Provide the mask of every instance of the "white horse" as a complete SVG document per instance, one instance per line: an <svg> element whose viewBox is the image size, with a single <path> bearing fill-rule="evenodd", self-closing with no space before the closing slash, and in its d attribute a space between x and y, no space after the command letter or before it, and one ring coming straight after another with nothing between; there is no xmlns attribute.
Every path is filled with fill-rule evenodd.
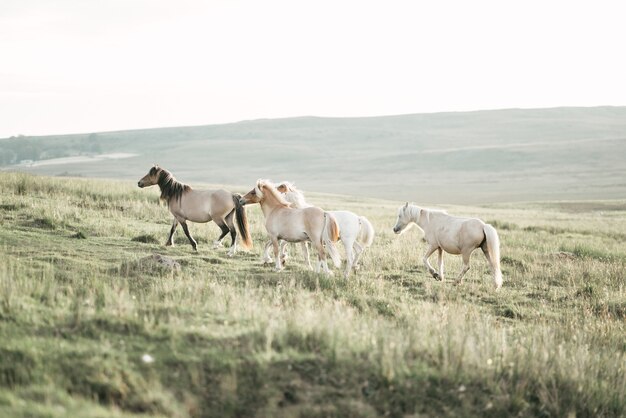
<svg viewBox="0 0 626 418"><path fill-rule="evenodd" d="M375 235L373 227L367 218L360 216L348 211L328 211L336 220L339 226L340 239L344 246L346 254L346 267L344 275L347 278L352 270L358 268L358 262L365 249L371 246ZM312 207L306 201L302 192L295 187L291 182L283 181L277 185L277 190L282 193L285 200L291 203L292 207L299 208ZM271 260L269 253L271 242L266 245L264 256L264 261ZM306 243L302 243L302 247L306 262L310 265ZM281 253L283 258L285 257L284 250L286 243L281 243Z"/></svg>
<svg viewBox="0 0 626 418"><path fill-rule="evenodd" d="M436 279L444 281L443 251L454 255L462 254L463 266L455 284L461 284L465 274L469 269L470 254L479 246L485 255L491 268L497 291L502 285L502 275L500 267L500 241L496 230L490 225L485 223L481 220L474 218L453 217L444 211L425 209L407 203L399 208L397 220L393 230L396 234L400 234L413 224L417 224L424 232L424 238L429 245L423 260L429 272ZM428 259L436 249L438 253L439 273L432 267Z"/></svg>

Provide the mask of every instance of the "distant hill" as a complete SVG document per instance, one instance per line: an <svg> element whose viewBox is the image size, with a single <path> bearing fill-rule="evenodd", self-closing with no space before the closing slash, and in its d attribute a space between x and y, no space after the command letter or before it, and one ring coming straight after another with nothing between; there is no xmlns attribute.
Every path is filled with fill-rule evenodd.
<svg viewBox="0 0 626 418"><path fill-rule="evenodd" d="M468 203L557 199L626 198L626 107L519 109L354 118L306 117L247 121L229 124L50 136L0 139L0 164L2 168L43 174L119 178L135 181L146 173L153 161L169 169L182 181L192 184L229 184L244 189L260 177L278 180L289 179L305 190L430 203Z"/></svg>

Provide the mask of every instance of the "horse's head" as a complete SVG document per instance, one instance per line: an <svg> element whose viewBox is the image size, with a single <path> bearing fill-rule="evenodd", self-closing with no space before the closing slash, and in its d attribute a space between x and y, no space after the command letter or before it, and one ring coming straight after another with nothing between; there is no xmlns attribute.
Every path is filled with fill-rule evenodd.
<svg viewBox="0 0 626 418"><path fill-rule="evenodd" d="M159 166L155 164L149 171L145 176L138 181L138 187L142 188L147 187L154 185L158 183L159 174L161 170Z"/></svg>
<svg viewBox="0 0 626 418"><path fill-rule="evenodd" d="M260 203L264 197L263 190L266 186L267 181L259 179L253 189L239 199L239 203L243 205L249 204Z"/></svg>
<svg viewBox="0 0 626 418"><path fill-rule="evenodd" d="M393 229L394 233L400 234L406 230L410 226L413 221L410 215L408 205L409 205L407 201L406 204L402 206L398 209L398 215L396 223Z"/></svg>

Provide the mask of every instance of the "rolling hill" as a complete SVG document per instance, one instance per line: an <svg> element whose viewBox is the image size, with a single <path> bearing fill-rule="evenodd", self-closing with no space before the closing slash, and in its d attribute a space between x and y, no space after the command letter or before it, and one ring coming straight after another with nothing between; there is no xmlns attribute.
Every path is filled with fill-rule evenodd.
<svg viewBox="0 0 626 418"><path fill-rule="evenodd" d="M133 179L142 177L153 162L168 168L182 181L193 184L201 183L222 184L246 187L259 178L295 181L303 190L431 203L472 203L556 199L598 199L626 197L626 107L519 109L354 118L300 117L296 118L246 121L230 124L152 129L38 137L15 137L0 140L0 162L2 169L33 172L38 174Z"/></svg>

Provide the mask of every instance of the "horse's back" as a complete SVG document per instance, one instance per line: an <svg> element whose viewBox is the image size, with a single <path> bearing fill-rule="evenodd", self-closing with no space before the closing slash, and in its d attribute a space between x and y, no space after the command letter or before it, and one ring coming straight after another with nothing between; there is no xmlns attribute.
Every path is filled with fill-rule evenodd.
<svg viewBox="0 0 626 418"><path fill-rule="evenodd" d="M338 224L340 229L340 234L349 234L355 236L359 233L360 229L360 225L359 216L352 212L348 211L328 211L334 217Z"/></svg>
<svg viewBox="0 0 626 418"><path fill-rule="evenodd" d="M435 241L438 244L445 250L453 254L458 254L466 247L478 246L484 238L484 234L483 230L485 223L481 220L477 218L472 218L452 216L442 212L433 217L429 231L425 230L426 239Z"/></svg>

